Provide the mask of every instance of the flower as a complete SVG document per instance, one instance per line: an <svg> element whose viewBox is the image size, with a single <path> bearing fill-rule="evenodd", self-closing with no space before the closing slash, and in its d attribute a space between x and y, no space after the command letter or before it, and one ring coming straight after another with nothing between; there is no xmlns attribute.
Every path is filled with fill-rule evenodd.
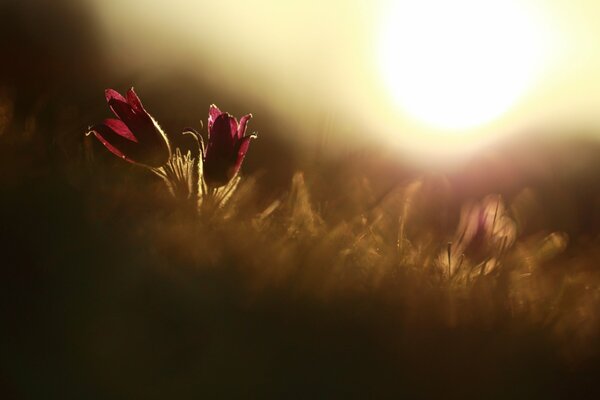
<svg viewBox="0 0 600 400"><path fill-rule="evenodd" d="M248 150L251 139L257 137L254 134L245 136L246 126L252 115L248 114L242 117L238 124L238 120L229 114L221 112L218 107L214 105L210 105L208 123L208 143L204 153L203 166L204 180L209 187L218 187L226 185L239 171L245 156Z"/></svg>
<svg viewBox="0 0 600 400"><path fill-rule="evenodd" d="M106 119L103 123L92 127L89 133L93 133L107 149L119 157L133 163L155 168L161 167L170 159L171 151L168 139L157 123L144 108L133 87L127 93L127 99L113 89L106 89L105 94L107 102L117 119Z"/></svg>
<svg viewBox="0 0 600 400"><path fill-rule="evenodd" d="M464 206L462 212L457 232L456 243L457 247L462 251L469 246L473 252L480 252L487 253L502 252L512 246L517 236L517 229L516 224L510 216L500 196L496 195L488 195L479 202L474 203Z"/></svg>

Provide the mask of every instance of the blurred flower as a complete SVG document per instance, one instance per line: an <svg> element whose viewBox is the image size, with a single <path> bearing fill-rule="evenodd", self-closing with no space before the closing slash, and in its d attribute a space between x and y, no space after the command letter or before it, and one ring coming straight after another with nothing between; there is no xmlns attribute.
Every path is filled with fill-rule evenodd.
<svg viewBox="0 0 600 400"><path fill-rule="evenodd" d="M114 154L130 162L154 168L162 167L170 158L171 154L169 142L166 136L157 123L143 107L141 101L132 88L127 93L127 99L113 89L106 89L105 94L109 106L118 119L107 119L101 124L94 126L90 129L103 145Z"/></svg>
<svg viewBox="0 0 600 400"><path fill-rule="evenodd" d="M456 238L456 242L463 250L468 246L476 250L499 251L501 252L513 245L517 235L517 228L515 223L509 215L507 210L500 196L496 195L489 195L479 202L464 206L462 211Z"/></svg>
<svg viewBox="0 0 600 400"><path fill-rule="evenodd" d="M480 201L469 203L463 206L458 227L452 242L448 243L447 248L440 252L437 258L437 264L447 276L453 277L462 266L471 273L475 272L482 275L490 273L499 266L502 256L514 245L517 235L517 225L509 215L500 195L489 195Z"/></svg>
<svg viewBox="0 0 600 400"><path fill-rule="evenodd" d="M257 137L254 134L245 136L246 128L248 122L252 115L248 114L242 117L238 123L237 119L227 113L221 112L215 105L211 105L209 110L208 129L208 143L204 155L204 160L203 169L204 179L207 185L214 188L226 185L239 171L244 158L248 150L251 139Z"/></svg>

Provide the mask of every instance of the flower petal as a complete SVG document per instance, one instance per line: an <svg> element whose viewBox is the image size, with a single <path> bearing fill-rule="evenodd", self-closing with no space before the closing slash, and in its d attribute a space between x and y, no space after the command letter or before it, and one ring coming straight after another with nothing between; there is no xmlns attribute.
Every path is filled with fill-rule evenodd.
<svg viewBox="0 0 600 400"><path fill-rule="evenodd" d="M91 129L99 140L114 154L129 161L152 167L160 167L169 160L171 153L168 139L156 122L144 109L140 100L132 87L127 93L127 99L113 89L105 89L105 95L109 106L118 119L109 119Z"/></svg>
<svg viewBox="0 0 600 400"><path fill-rule="evenodd" d="M116 117L123 121L126 125L130 126L131 130L131 122L135 120L136 116L134 113L132 108L127 101L123 101L115 98L113 98L108 101L109 108L112 110Z"/></svg>
<svg viewBox="0 0 600 400"><path fill-rule="evenodd" d="M122 135L122 134L115 131L109 126L104 124L100 124L91 128L91 130L101 143L110 151L117 156L131 162L136 162L132 157L136 152L136 147L137 143Z"/></svg>
<svg viewBox="0 0 600 400"><path fill-rule="evenodd" d="M133 87L128 90L127 95L127 101L132 108L137 112L142 113L146 113L146 112L139 98L135 92Z"/></svg>
<svg viewBox="0 0 600 400"><path fill-rule="evenodd" d="M244 136L246 131L246 127L248 122L252 117L252 114L247 114L240 119L238 127L237 134L238 139L242 139Z"/></svg>
<svg viewBox="0 0 600 400"><path fill-rule="evenodd" d="M123 121L116 119L108 119L104 120L104 125L105 125L121 136L134 142L138 142L137 138L134 135Z"/></svg>
<svg viewBox="0 0 600 400"><path fill-rule="evenodd" d="M231 138L235 141L237 138L238 127L239 127L237 119L229 114L227 114L229 118L229 130Z"/></svg>
<svg viewBox="0 0 600 400"><path fill-rule="evenodd" d="M235 163L236 157L236 141L234 136L237 134L237 122L233 117L226 113L221 113L215 120L210 133L204 159L203 169L205 182L210 186L218 187L226 184L230 180L229 172ZM232 137L232 127L236 128L233 132Z"/></svg>
<svg viewBox="0 0 600 400"><path fill-rule="evenodd" d="M223 113L216 118L212 127L209 131L209 138L207 152L207 158L210 152L212 152L214 157L227 157L232 154L233 155L235 142L232 133L232 127L237 128L237 122L233 117L226 113Z"/></svg>
<svg viewBox="0 0 600 400"><path fill-rule="evenodd" d="M250 136L244 137L236 143L237 150L236 153L236 158L231 177L235 176L239 172L242 163L249 148L250 143L251 139L255 138L255 136Z"/></svg>
<svg viewBox="0 0 600 400"><path fill-rule="evenodd" d="M131 88L127 93L127 99L117 92L111 89L107 89L105 92L106 98L109 106L117 118L121 119L129 128L132 131L137 133L141 129L145 129L152 124L152 120L150 116L143 107L139 98Z"/></svg>
<svg viewBox="0 0 600 400"><path fill-rule="evenodd" d="M209 136L213 125L218 116L222 115L223 114L220 110L216 105L212 104L209 108L209 113L208 124Z"/></svg>
<svg viewBox="0 0 600 400"><path fill-rule="evenodd" d="M159 143L165 140L162 136L164 136L160 128L148 113L142 108L141 111L137 111L127 102L116 99L111 99L109 102L109 106L113 112L129 129L129 131L133 132L138 141L149 145Z"/></svg>
<svg viewBox="0 0 600 400"><path fill-rule="evenodd" d="M105 90L105 97L107 102L109 102L112 100L116 100L124 102L128 101L118 92L110 88Z"/></svg>

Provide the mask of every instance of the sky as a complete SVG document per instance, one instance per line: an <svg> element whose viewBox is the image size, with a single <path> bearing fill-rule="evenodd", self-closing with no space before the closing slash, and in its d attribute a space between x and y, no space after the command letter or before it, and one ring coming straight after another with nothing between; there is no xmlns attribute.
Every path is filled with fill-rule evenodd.
<svg viewBox="0 0 600 400"><path fill-rule="evenodd" d="M376 141L415 154L443 155L478 148L502 137L540 130L559 131L600 126L600 43L596 40L600 35L600 2L590 0L452 1L428 0L417 10L412 2L401 0L333 0L325 1L227 0L217 1L172 0L166 1L125 0L117 2L91 0L94 4L114 67L129 70L136 76L184 71L206 81L216 82L223 91L243 99L250 104L259 103L288 119L306 127L307 132L323 131L323 120L335 127L336 134L351 136L353 141ZM303 140L315 139L308 133Z"/></svg>

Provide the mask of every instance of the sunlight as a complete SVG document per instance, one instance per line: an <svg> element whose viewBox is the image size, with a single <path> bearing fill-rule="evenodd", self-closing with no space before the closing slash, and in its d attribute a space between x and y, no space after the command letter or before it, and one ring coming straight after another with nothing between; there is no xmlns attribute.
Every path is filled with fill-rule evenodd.
<svg viewBox="0 0 600 400"><path fill-rule="evenodd" d="M430 126L451 133L479 126L496 119L511 108L533 84L544 58L544 43L540 26L520 3L510 0L496 0L483 2L476 0L457 0L450 2L443 0L408 1L400 0L391 3L385 14L379 40L379 66L384 83L395 103L404 111L417 120Z"/></svg>

